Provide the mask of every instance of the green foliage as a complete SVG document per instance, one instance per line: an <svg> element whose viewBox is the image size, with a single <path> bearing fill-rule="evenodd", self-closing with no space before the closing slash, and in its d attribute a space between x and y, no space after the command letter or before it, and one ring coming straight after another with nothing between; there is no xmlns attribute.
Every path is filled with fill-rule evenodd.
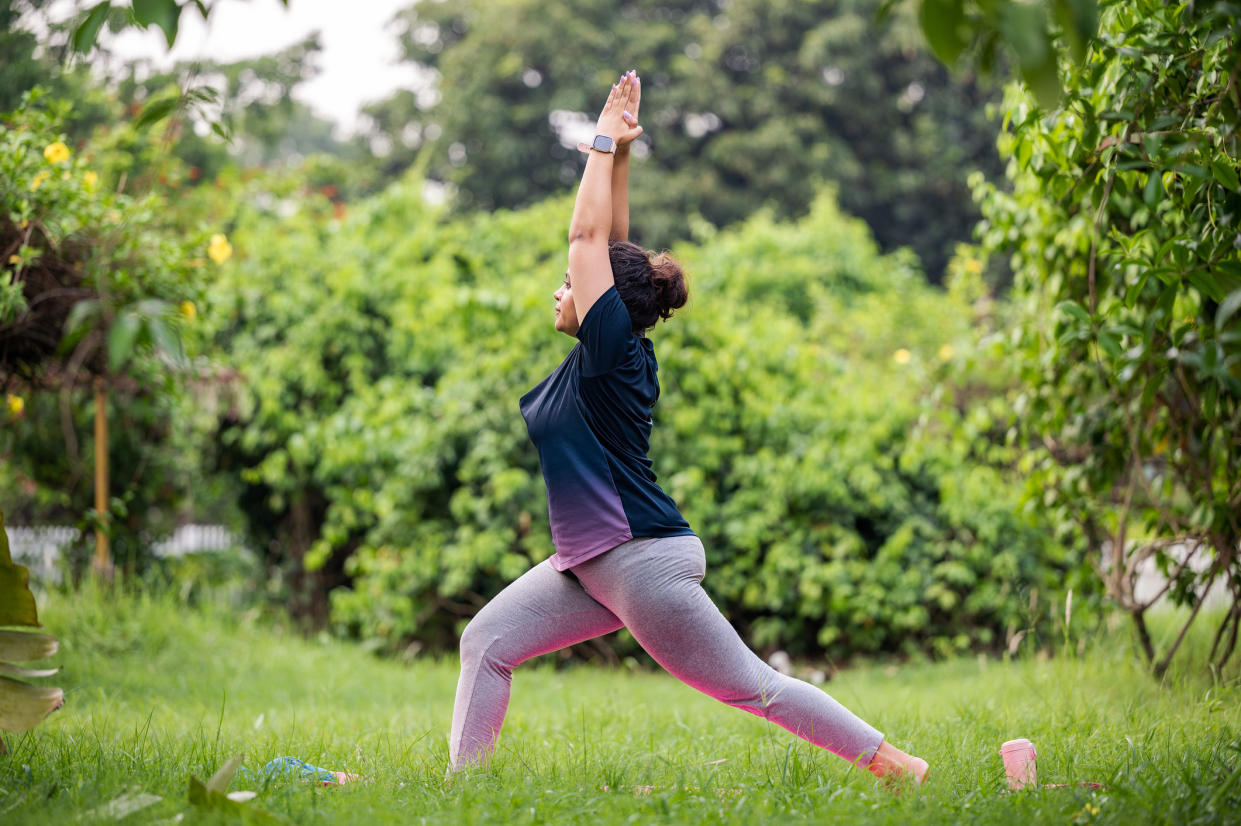
<svg viewBox="0 0 1241 826"><path fill-rule="evenodd" d="M662 482L704 539L713 566L707 587L756 645L839 654L901 650L947 651L1004 645L1017 629L1046 626L1031 602L1071 586L1088 593L1077 559L1019 511L1007 454L988 452L995 413L924 396L928 384L953 378L951 362L968 356L972 315L964 300L926 287L906 255L880 256L861 222L845 217L824 194L801 223L783 223L762 212L740 228L680 251L693 277L691 306L654 334L663 370L653 454ZM552 332L552 293L563 275L568 201L553 200L523 211L456 217L423 205L420 180L408 179L336 220L326 199L305 193L299 180L257 180L241 195L232 233L240 253L211 292L204 314L219 352L245 374L240 396L220 419L217 463L249 485L243 498L257 546L290 568L304 608L323 616L313 593L352 582L331 595L335 623L385 648L454 645L460 622L516 576L551 552L542 478L515 401L555 366L572 344Z"/></svg>
<svg viewBox="0 0 1241 826"><path fill-rule="evenodd" d="M196 312L208 250L204 232L179 226L159 192L134 198L115 191L133 157L155 158L151 143L117 129L98 142L70 145L61 129L68 105L46 102L38 91L29 93L22 108L5 117L0 133L0 362L0 387L11 400L0 435L0 490L21 494L20 518L102 523L131 554L148 545L150 533L165 527L185 483L176 455L168 449L171 419L189 363L180 336ZM106 513L94 512L89 468L82 456L78 434L89 433L95 380L101 381L111 400L113 498Z"/></svg>
<svg viewBox="0 0 1241 826"><path fill-rule="evenodd" d="M49 635L23 631L3 630L0 634L0 731L23 733L30 730L52 711L64 704L64 693L61 689L29 684L13 678L39 678L53 675L57 669L26 669L7 661L30 661L44 659L57 653L57 639ZM13 564L2 511L0 513L0 628L11 626L39 627L34 597L28 586L29 574L26 568ZM0 754L8 753L4 743L0 738Z"/></svg>
<svg viewBox="0 0 1241 826"><path fill-rule="evenodd" d="M193 8L206 20L215 4L215 0L134 0L128 5L110 0L103 0L84 10L78 23L72 34L71 42L75 51L88 54L95 46L98 35L104 24L108 23L115 32L131 26L146 29L153 25L162 30L169 48L173 46L178 35L181 16L186 9ZM287 5L287 0L281 0L282 4Z"/></svg>
<svg viewBox="0 0 1241 826"><path fill-rule="evenodd" d="M937 57L950 67L956 65L967 50L984 73L993 71L1000 51L1005 46L1021 77L1042 106L1053 109L1061 100L1058 45L1066 46L1075 62L1080 64L1098 28L1098 0L934 0L920 0L919 17L923 32Z"/></svg>
<svg viewBox="0 0 1241 826"><path fill-rule="evenodd" d="M636 151L650 150L649 162L635 167L632 204L641 241L657 247L688 237L687 216L697 214L716 226L728 226L769 205L783 218L805 214L822 183L835 183L844 210L867 221L884 249L913 246L932 281L938 281L955 242L966 239L976 218L963 178L974 167L1000 173L992 146L995 127L984 115L984 104L996 95L965 76L954 79L920 46L916 23L904 8L877 24L878 0L735 0L727 4L697 0L631 0L622 3L568 2L450 0L416 4L400 15L404 55L436 79L431 93L403 93L366 111L375 119L374 143L409 161L425 150L430 177L451 184L463 211L527 205L575 184L583 161L561 129L576 116L585 130L593 126L603 93L617 72L635 66L645 84L642 116L648 134Z"/></svg>
<svg viewBox="0 0 1241 826"><path fill-rule="evenodd" d="M1241 196L1237 172L1241 58L1237 7L1228 3L1171 5L1153 0L1103 3L1100 33L1084 65L1068 72L1064 109L1043 115L1016 89L1007 94L1001 150L1009 160L1011 194L977 181L977 195L986 215L982 244L988 253L1009 255L1025 310L1013 342L1025 387L1014 400L1015 422L1035 451L1034 493L1057 523L1079 526L1097 554L1110 595L1134 617L1156 671L1165 670L1180 638L1158 655L1141 619L1150 602L1134 596L1134 580L1149 558L1167 578L1170 596L1177 603L1198 607L1213 583L1223 587L1234 605L1218 629L1214 654L1223 663L1233 652L1241 615L1241 524L1237 519L1241 494L1241 337L1241 259L1236 238Z"/></svg>

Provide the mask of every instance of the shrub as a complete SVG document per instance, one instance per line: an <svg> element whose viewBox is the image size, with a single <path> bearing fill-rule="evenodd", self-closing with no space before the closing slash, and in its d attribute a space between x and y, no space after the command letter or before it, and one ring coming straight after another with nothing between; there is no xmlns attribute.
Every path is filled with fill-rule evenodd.
<svg viewBox="0 0 1241 826"><path fill-rule="evenodd" d="M863 224L842 215L826 193L802 222L781 224L762 213L742 227L678 250L693 277L690 307L654 332L663 386L653 450L656 471L707 545L712 567L706 586L755 645L829 654L999 646L1031 622L1031 592L1048 595L1080 581L1081 562L1020 510L1007 452L992 450L994 413L927 390L952 376L952 363L968 356L974 335L968 302L926 286L908 255L879 256ZM551 551L542 478L516 400L552 369L573 343L552 332L552 293L564 273L567 200L556 199L522 211L453 218L423 203L417 178L403 181L337 219L325 201L284 179L254 181L234 219L238 257L208 298L206 316L219 353L243 371L242 394L218 425L219 462L248 485L244 501L259 547L293 574L303 609L323 618L329 609L335 626L383 648L453 646L461 623L511 580Z"/></svg>

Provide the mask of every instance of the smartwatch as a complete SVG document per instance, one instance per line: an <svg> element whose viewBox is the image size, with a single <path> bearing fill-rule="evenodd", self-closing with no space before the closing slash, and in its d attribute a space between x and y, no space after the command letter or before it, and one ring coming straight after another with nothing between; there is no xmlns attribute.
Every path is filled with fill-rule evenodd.
<svg viewBox="0 0 1241 826"><path fill-rule="evenodd" d="M591 144L584 143L579 143L577 148L583 152L587 152L591 150L595 150L611 154L615 154L616 150L616 145L614 140L609 135L596 134Z"/></svg>

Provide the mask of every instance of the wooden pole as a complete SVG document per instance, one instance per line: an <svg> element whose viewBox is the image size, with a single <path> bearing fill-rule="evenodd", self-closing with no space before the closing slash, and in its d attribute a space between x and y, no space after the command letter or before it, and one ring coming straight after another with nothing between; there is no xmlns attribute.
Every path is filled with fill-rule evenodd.
<svg viewBox="0 0 1241 826"><path fill-rule="evenodd" d="M104 521L108 515L109 489L107 408L107 396L103 379L97 378L95 384L95 504L98 520L96 531L96 553L93 567L98 574L110 577L112 569L108 536L104 529Z"/></svg>

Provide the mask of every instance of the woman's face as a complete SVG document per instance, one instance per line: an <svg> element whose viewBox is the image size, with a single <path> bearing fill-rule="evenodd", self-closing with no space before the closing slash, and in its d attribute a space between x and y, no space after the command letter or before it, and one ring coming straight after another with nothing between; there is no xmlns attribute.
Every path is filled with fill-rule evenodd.
<svg viewBox="0 0 1241 826"><path fill-rule="evenodd" d="M576 315L576 310L572 294L572 288L569 275L566 270L563 284L555 291L554 296L556 304L555 329L571 336L575 336L579 328L579 321Z"/></svg>

